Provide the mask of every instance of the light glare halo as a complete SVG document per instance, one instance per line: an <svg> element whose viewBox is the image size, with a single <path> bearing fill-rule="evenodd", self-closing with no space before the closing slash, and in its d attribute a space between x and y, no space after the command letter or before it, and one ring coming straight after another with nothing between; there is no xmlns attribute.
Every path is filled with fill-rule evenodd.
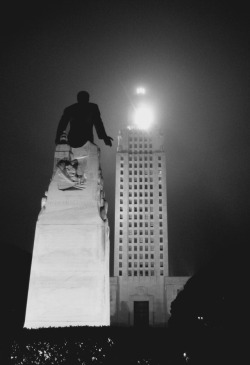
<svg viewBox="0 0 250 365"><path fill-rule="evenodd" d="M141 105L136 108L134 116L134 122L136 126L140 129L148 129L151 125L153 123L154 117L153 113L152 108L146 105Z"/></svg>

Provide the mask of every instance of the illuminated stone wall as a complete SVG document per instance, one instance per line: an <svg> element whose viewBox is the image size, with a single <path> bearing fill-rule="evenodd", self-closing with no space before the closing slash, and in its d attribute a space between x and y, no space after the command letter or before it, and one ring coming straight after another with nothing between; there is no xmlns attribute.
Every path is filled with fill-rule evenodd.
<svg viewBox="0 0 250 365"><path fill-rule="evenodd" d="M110 324L109 257L109 227L107 217L107 203L104 195L102 174L100 167L99 148L88 141L83 147L75 149L65 145L58 145L55 152L54 172L46 195L42 200L42 208L37 221L26 312L25 327L30 328L76 326L101 326Z"/></svg>

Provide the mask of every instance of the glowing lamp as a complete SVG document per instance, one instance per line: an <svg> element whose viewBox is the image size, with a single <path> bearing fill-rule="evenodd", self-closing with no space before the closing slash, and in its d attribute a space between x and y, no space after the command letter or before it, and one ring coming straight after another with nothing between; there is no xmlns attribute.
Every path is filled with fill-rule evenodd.
<svg viewBox="0 0 250 365"><path fill-rule="evenodd" d="M134 116L134 123L137 128L142 129L148 129L151 125L154 119L153 111L152 110L148 105L143 104L141 105L140 105L136 108Z"/></svg>
<svg viewBox="0 0 250 365"><path fill-rule="evenodd" d="M143 95L147 92L146 91L144 87L138 87L136 90L136 94L140 94Z"/></svg>

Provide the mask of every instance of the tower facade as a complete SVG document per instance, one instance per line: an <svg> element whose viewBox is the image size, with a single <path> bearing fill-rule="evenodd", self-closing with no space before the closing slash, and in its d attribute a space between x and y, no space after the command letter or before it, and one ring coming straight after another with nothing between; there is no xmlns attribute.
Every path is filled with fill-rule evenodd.
<svg viewBox="0 0 250 365"><path fill-rule="evenodd" d="M120 325L144 325L160 326L166 323L168 317L165 290L165 278L169 276L168 259L167 197L166 192L166 165L165 154L163 145L164 139L160 131L150 131L132 127L123 130L119 133L116 160L115 222L114 269L114 288L116 286L115 311L113 307L113 321ZM115 296L115 289L113 291Z"/></svg>

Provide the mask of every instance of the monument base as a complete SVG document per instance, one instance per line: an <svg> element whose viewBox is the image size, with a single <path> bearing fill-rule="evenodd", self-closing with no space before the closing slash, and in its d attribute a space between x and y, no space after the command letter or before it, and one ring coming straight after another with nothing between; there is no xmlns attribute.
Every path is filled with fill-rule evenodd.
<svg viewBox="0 0 250 365"><path fill-rule="evenodd" d="M39 216L36 229L29 287L26 315L24 327L28 328L82 326L106 326L110 324L109 273L109 231L108 222L104 215L100 213L104 204L100 192L102 188L99 165L99 152L97 147L88 142L81 150L77 148L78 158L82 154L84 161L84 187L80 188L59 190L62 179L61 171L55 166L55 172L48 190L46 202Z"/></svg>

